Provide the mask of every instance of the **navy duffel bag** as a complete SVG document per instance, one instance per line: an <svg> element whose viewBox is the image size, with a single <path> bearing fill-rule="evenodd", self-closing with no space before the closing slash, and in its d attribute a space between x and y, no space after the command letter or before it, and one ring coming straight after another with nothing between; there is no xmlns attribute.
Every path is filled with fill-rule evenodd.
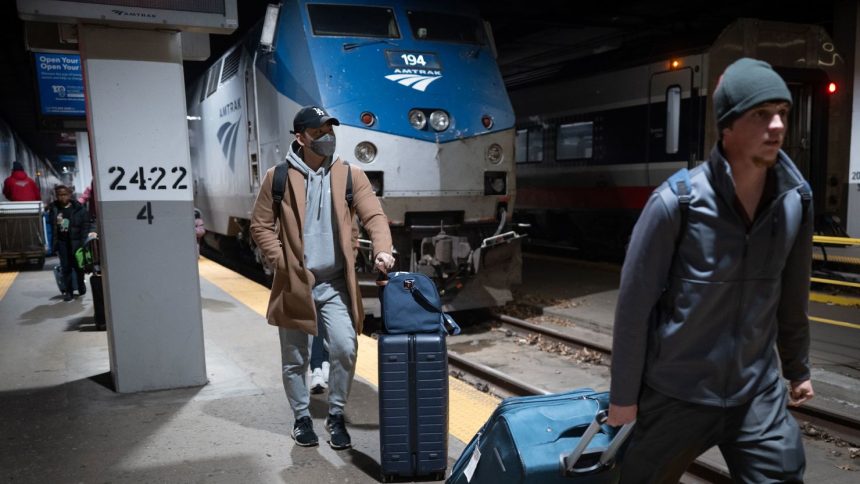
<svg viewBox="0 0 860 484"><path fill-rule="evenodd" d="M442 311L440 298L434 282L424 274L407 272L393 272L388 275L387 283L381 284L381 297L384 328L387 334L406 334L447 332L453 335L460 334L460 329L452 317Z"/></svg>
<svg viewBox="0 0 860 484"><path fill-rule="evenodd" d="M501 402L489 419L470 442L454 465L447 484L563 484L593 484L616 483L619 479L618 453L633 425L627 424L617 431L605 424L608 413L608 392L597 393L587 387L567 393L508 398Z"/></svg>

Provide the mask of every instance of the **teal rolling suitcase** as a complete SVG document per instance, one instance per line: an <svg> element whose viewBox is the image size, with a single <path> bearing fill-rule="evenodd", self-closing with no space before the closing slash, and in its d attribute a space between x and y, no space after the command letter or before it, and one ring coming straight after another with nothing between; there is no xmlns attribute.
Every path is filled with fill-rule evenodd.
<svg viewBox="0 0 860 484"><path fill-rule="evenodd" d="M453 467L448 484L475 484L526 483L543 484L579 483L598 484L619 482L619 470L616 462L623 444L632 427L631 423L617 431L605 424L608 405L608 393L597 393L590 389L579 389L568 393L510 398L503 401L467 446Z"/></svg>

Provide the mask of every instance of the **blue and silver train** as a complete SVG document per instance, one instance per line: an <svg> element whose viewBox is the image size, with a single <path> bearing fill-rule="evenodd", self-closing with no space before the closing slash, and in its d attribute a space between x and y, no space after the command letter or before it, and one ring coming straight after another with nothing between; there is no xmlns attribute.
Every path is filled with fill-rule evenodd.
<svg viewBox="0 0 860 484"><path fill-rule="evenodd" d="M283 160L294 135L290 134L294 115L303 105L321 105L342 122L336 129L338 155L366 171L390 221L399 270L421 271L435 278L448 310L495 306L511 299L510 286L519 282L521 262L519 236L508 228L515 199L514 153L515 119L496 61L491 31L472 6L462 2L413 0L383 3L337 0L283 2L278 9L271 6L266 17L242 41L214 63L188 91L189 130L195 201L206 221L209 242L238 240L247 250L256 251L247 229L253 204L265 171ZM358 258L365 263L369 247L365 244Z"/></svg>

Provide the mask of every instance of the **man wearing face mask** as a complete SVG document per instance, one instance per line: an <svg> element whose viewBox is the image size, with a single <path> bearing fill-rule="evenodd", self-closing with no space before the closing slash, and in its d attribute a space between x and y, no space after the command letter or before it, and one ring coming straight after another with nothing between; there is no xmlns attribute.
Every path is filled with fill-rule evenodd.
<svg viewBox="0 0 860 484"><path fill-rule="evenodd" d="M309 361L309 335L318 335L317 320L325 328L324 337L330 360L328 404L329 410L325 425L333 450L351 448L351 440L345 426L344 409L353 379L357 353L357 334L361 331L364 315L354 264L352 226L356 214L369 234L375 251L375 267L384 272L393 267L392 241L387 219L365 173L359 167L349 165L334 154L336 143L333 127L340 123L320 107L308 106L299 110L294 119L293 141L286 157L288 169L281 202L273 202L273 185L276 167L267 171L254 207L251 224L252 236L275 271L267 313L268 323L279 327L282 362L282 375L287 397L295 418L292 436L298 446L309 447L319 444L309 410L309 390L306 378ZM347 198L349 182L353 186L351 205Z"/></svg>

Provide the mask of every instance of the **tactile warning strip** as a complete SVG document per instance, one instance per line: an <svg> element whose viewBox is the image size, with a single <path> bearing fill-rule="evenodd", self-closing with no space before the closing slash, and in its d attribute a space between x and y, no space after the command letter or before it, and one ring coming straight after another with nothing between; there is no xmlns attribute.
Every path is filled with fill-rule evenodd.
<svg viewBox="0 0 860 484"><path fill-rule="evenodd" d="M2 300L14 281L18 274L18 272L0 272L0 300Z"/></svg>

